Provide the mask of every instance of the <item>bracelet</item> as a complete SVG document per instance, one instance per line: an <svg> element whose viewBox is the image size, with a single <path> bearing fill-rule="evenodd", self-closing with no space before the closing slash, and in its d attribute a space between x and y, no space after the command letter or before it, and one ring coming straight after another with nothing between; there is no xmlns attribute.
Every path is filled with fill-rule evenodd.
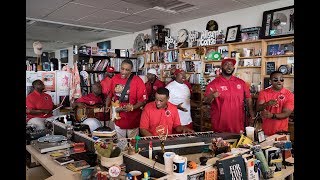
<svg viewBox="0 0 320 180"><path fill-rule="evenodd" d="M273 114L272 117L272 119L277 119L276 114Z"/></svg>

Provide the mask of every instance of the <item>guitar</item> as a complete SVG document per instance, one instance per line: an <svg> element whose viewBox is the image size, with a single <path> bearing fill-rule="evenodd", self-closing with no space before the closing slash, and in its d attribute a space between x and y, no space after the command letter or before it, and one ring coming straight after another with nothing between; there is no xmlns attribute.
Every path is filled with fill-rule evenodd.
<svg viewBox="0 0 320 180"><path fill-rule="evenodd" d="M110 119L113 121L121 119L120 115L118 114L120 113L115 111L117 110L115 109L120 108L120 104L119 100L114 101L116 102L111 101L111 108L110 115Z"/></svg>
<svg viewBox="0 0 320 180"><path fill-rule="evenodd" d="M104 112L104 107L77 107L75 111L75 117L77 121L81 122L88 118L96 118L95 113Z"/></svg>

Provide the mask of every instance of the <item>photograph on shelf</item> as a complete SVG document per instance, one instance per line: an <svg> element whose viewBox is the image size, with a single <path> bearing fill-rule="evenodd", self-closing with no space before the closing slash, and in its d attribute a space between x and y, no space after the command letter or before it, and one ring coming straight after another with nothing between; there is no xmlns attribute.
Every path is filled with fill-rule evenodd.
<svg viewBox="0 0 320 180"><path fill-rule="evenodd" d="M104 56L106 56L109 48L110 50L111 48L111 42L109 39L108 41L98 42L97 45L98 50L97 55Z"/></svg>
<svg viewBox="0 0 320 180"><path fill-rule="evenodd" d="M65 50L60 50L60 59L61 63L68 63L68 49L63 49Z"/></svg>
<svg viewBox="0 0 320 180"><path fill-rule="evenodd" d="M260 39L261 35L261 27L252 27L248 28L245 28L241 29L241 41L243 42L248 41L252 41Z"/></svg>
<svg viewBox="0 0 320 180"><path fill-rule="evenodd" d="M294 6L287 6L289 7L285 7L266 11L263 12L262 28L263 38L267 39L269 38L282 37L289 36L294 34Z"/></svg>
<svg viewBox="0 0 320 180"><path fill-rule="evenodd" d="M281 55L293 55L294 53L294 47L293 43L288 43L284 44L280 44L280 47L279 48L281 52Z"/></svg>
<svg viewBox="0 0 320 180"><path fill-rule="evenodd" d="M265 66L266 70L266 75L270 75L272 72L276 70L275 63L276 62L266 62L266 68Z"/></svg>
<svg viewBox="0 0 320 180"><path fill-rule="evenodd" d="M234 42L238 42L241 37L239 36L241 36L240 33L240 29L241 25L234 25L236 26L231 26L227 28L226 37L225 42L228 43Z"/></svg>
<svg viewBox="0 0 320 180"><path fill-rule="evenodd" d="M205 66L205 70L204 74L209 75L212 71L213 73L213 64L206 63Z"/></svg>
<svg viewBox="0 0 320 180"><path fill-rule="evenodd" d="M271 44L273 45L268 45L267 48L267 55L279 55L280 53L279 49L280 45L278 44Z"/></svg>

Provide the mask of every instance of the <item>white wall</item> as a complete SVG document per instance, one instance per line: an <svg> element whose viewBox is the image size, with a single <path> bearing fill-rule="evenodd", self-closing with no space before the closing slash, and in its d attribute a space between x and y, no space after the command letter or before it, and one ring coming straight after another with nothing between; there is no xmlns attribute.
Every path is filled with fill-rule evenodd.
<svg viewBox="0 0 320 180"><path fill-rule="evenodd" d="M262 20L263 12L270 10L284 7L294 5L294 0L280 0L277 1L261 5L243 9L215 15L192 20L179 23L172 24L164 27L170 28L170 32L171 36L176 36L178 31L181 29L187 29L189 32L194 30L200 32L206 29L206 25L209 20L215 20L218 24L220 30L222 29L225 34L227 27L240 24L242 29L243 28L258 26L262 26ZM150 29L145 30L134 33L116 37L107 39L103 39L98 41L86 44L90 46L96 46L96 43L107 40L111 40L111 49L132 49L135 37L140 33L151 34L151 26ZM72 64L73 59L72 50L72 46L69 50L69 66L71 62ZM56 58L60 59L60 49L56 53Z"/></svg>
<svg viewBox="0 0 320 180"><path fill-rule="evenodd" d="M294 0L281 0L261 5L248 8L215 15L192 20L179 23L172 24L164 27L166 28L170 28L170 32L171 36L176 36L178 31L181 29L187 29L189 32L194 30L200 32L206 29L206 25L209 20L215 20L218 24L220 30L222 29L225 34L227 27L240 24L242 29L243 28L258 26L262 26L263 11L266 11L283 7L294 5ZM150 29L145 30L131 34L129 34L113 38L100 40L100 41L90 43L86 44L91 46L94 45L95 47L97 42L108 40L111 40L111 49L129 49L133 47L134 40L136 36L140 33L151 34L151 26Z"/></svg>

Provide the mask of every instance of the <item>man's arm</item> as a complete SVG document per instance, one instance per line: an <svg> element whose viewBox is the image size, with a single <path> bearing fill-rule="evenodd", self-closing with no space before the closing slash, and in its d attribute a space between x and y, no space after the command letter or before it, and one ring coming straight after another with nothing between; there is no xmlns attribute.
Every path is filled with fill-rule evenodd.
<svg viewBox="0 0 320 180"><path fill-rule="evenodd" d="M179 125L180 126L176 126L175 129L178 133L194 133L195 131L185 126Z"/></svg>
<svg viewBox="0 0 320 180"><path fill-rule="evenodd" d="M140 132L142 136L153 136L147 129L141 128L140 127Z"/></svg>
<svg viewBox="0 0 320 180"><path fill-rule="evenodd" d="M255 116L253 108L253 101L251 97L246 99L248 106L249 113L251 118L249 121L250 124L253 124L253 119L254 121Z"/></svg>
<svg viewBox="0 0 320 180"><path fill-rule="evenodd" d="M45 109L39 109L35 110L31 109L27 109L27 111L26 112L33 115L41 114L45 113L43 114L48 114L53 110Z"/></svg>
<svg viewBox="0 0 320 180"><path fill-rule="evenodd" d="M262 118L265 118L277 120L281 120L289 117L293 110L287 109L288 108L283 108L282 112L280 113L272 113L267 110L261 111L261 114Z"/></svg>
<svg viewBox="0 0 320 180"><path fill-rule="evenodd" d="M259 100L259 98L256 106L256 111L258 112L264 110L266 107L275 105L276 103L277 105L277 101L275 100L270 100L267 102L263 101L265 100Z"/></svg>

